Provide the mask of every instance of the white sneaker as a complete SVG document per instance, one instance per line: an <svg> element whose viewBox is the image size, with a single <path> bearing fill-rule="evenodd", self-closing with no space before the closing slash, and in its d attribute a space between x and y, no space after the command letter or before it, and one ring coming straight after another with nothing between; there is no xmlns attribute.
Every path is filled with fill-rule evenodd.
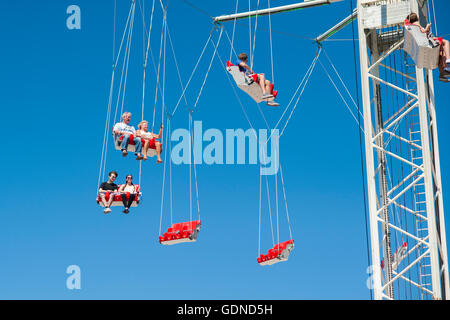
<svg viewBox="0 0 450 320"><path fill-rule="evenodd" d="M113 211L109 208L105 208L104 211L105 214L112 212Z"/></svg>
<svg viewBox="0 0 450 320"><path fill-rule="evenodd" d="M269 106L279 106L280 104L274 101L268 101L267 104Z"/></svg>
<svg viewBox="0 0 450 320"><path fill-rule="evenodd" d="M440 73L439 80L445 82L450 82L450 72L449 72L445 70L444 70Z"/></svg>
<svg viewBox="0 0 450 320"><path fill-rule="evenodd" d="M271 94L266 94L268 93L264 94L263 94L261 98L261 99L265 99L263 100L273 98L273 95Z"/></svg>

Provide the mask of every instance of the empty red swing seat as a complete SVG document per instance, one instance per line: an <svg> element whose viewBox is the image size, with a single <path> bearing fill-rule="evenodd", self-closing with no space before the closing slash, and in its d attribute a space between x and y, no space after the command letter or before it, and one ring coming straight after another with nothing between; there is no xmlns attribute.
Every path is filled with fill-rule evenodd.
<svg viewBox="0 0 450 320"><path fill-rule="evenodd" d="M280 262L287 261L292 250L293 250L294 246L294 240L292 239L275 245L273 248L269 249L269 250L267 254L261 254L257 259L258 263L263 266L266 265L271 265Z"/></svg>
<svg viewBox="0 0 450 320"><path fill-rule="evenodd" d="M393 270L397 270L398 267L401 262L403 261L407 254L408 247L407 242L404 242L401 247L397 248L397 249L392 256L392 266ZM382 269L384 269L385 265L384 257L383 257L380 264Z"/></svg>
<svg viewBox="0 0 450 320"><path fill-rule="evenodd" d="M106 192L105 197L106 201L109 201L110 197L110 196L114 196L114 199L112 203L111 202L111 207L122 206L123 206L122 198L120 194L116 194L112 195L111 194L110 192ZM140 187L139 185L135 185L136 189L136 197L131 206L132 207L137 207L139 204L141 200L142 193L140 191ZM96 200L96 201L100 206L104 207L99 194L98 193ZM128 200L130 196L130 192L126 193L126 199ZM120 184L119 187L120 189Z"/></svg>
<svg viewBox="0 0 450 320"><path fill-rule="evenodd" d="M197 240L198 234L201 228L201 223L200 219L195 221L186 222L174 224L162 235L164 236L159 236L159 242L164 245L171 245L181 243L190 242L194 242Z"/></svg>

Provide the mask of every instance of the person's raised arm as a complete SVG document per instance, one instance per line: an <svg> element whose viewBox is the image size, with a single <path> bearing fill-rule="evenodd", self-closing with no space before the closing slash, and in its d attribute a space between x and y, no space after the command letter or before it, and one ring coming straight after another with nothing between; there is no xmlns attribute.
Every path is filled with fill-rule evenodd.
<svg viewBox="0 0 450 320"><path fill-rule="evenodd" d="M419 27L422 33L429 33L431 26L431 24L426 24L428 25L424 28L422 27L418 21L414 22L413 25L415 25Z"/></svg>
<svg viewBox="0 0 450 320"><path fill-rule="evenodd" d="M164 125L161 125L160 129L159 134L154 137L157 139L161 139L164 127Z"/></svg>

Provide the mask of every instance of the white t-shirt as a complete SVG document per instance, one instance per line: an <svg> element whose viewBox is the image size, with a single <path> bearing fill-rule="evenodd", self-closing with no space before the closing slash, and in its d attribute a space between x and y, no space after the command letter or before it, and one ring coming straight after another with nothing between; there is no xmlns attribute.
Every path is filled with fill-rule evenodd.
<svg viewBox="0 0 450 320"><path fill-rule="evenodd" d="M140 130L141 137L144 139L151 139L149 140L153 139L153 134L150 132L146 132L142 130Z"/></svg>
<svg viewBox="0 0 450 320"><path fill-rule="evenodd" d="M133 185L126 185L123 190L123 192L126 192L135 193L135 186Z"/></svg>
<svg viewBox="0 0 450 320"><path fill-rule="evenodd" d="M136 131L134 127L132 126L130 126L122 122L115 124L114 129L113 127L113 132L119 131L122 132L126 132L134 135Z"/></svg>

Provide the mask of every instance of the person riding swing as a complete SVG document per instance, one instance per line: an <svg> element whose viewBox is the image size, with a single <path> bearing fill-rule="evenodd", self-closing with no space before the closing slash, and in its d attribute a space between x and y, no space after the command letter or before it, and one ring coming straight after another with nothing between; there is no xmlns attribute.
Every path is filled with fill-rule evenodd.
<svg viewBox="0 0 450 320"><path fill-rule="evenodd" d="M279 106L279 104L274 101L275 97L271 92L271 81L267 80L264 73L257 74L249 67L247 63L248 59L248 55L246 53L242 53L238 55L238 60L236 63L240 70L242 72L246 73L250 77L257 83L258 83L262 91L262 99L267 101L267 105L272 106Z"/></svg>
<svg viewBox="0 0 450 320"><path fill-rule="evenodd" d="M415 25L419 27L421 32L427 34L428 38L434 38L440 42L440 50L439 69L440 73L439 80L443 82L450 82L450 44L448 40L434 37L431 33L431 24L427 24L425 28L422 27L419 21L419 17L416 13L412 12L412 13L408 15L406 19L410 24Z"/></svg>

